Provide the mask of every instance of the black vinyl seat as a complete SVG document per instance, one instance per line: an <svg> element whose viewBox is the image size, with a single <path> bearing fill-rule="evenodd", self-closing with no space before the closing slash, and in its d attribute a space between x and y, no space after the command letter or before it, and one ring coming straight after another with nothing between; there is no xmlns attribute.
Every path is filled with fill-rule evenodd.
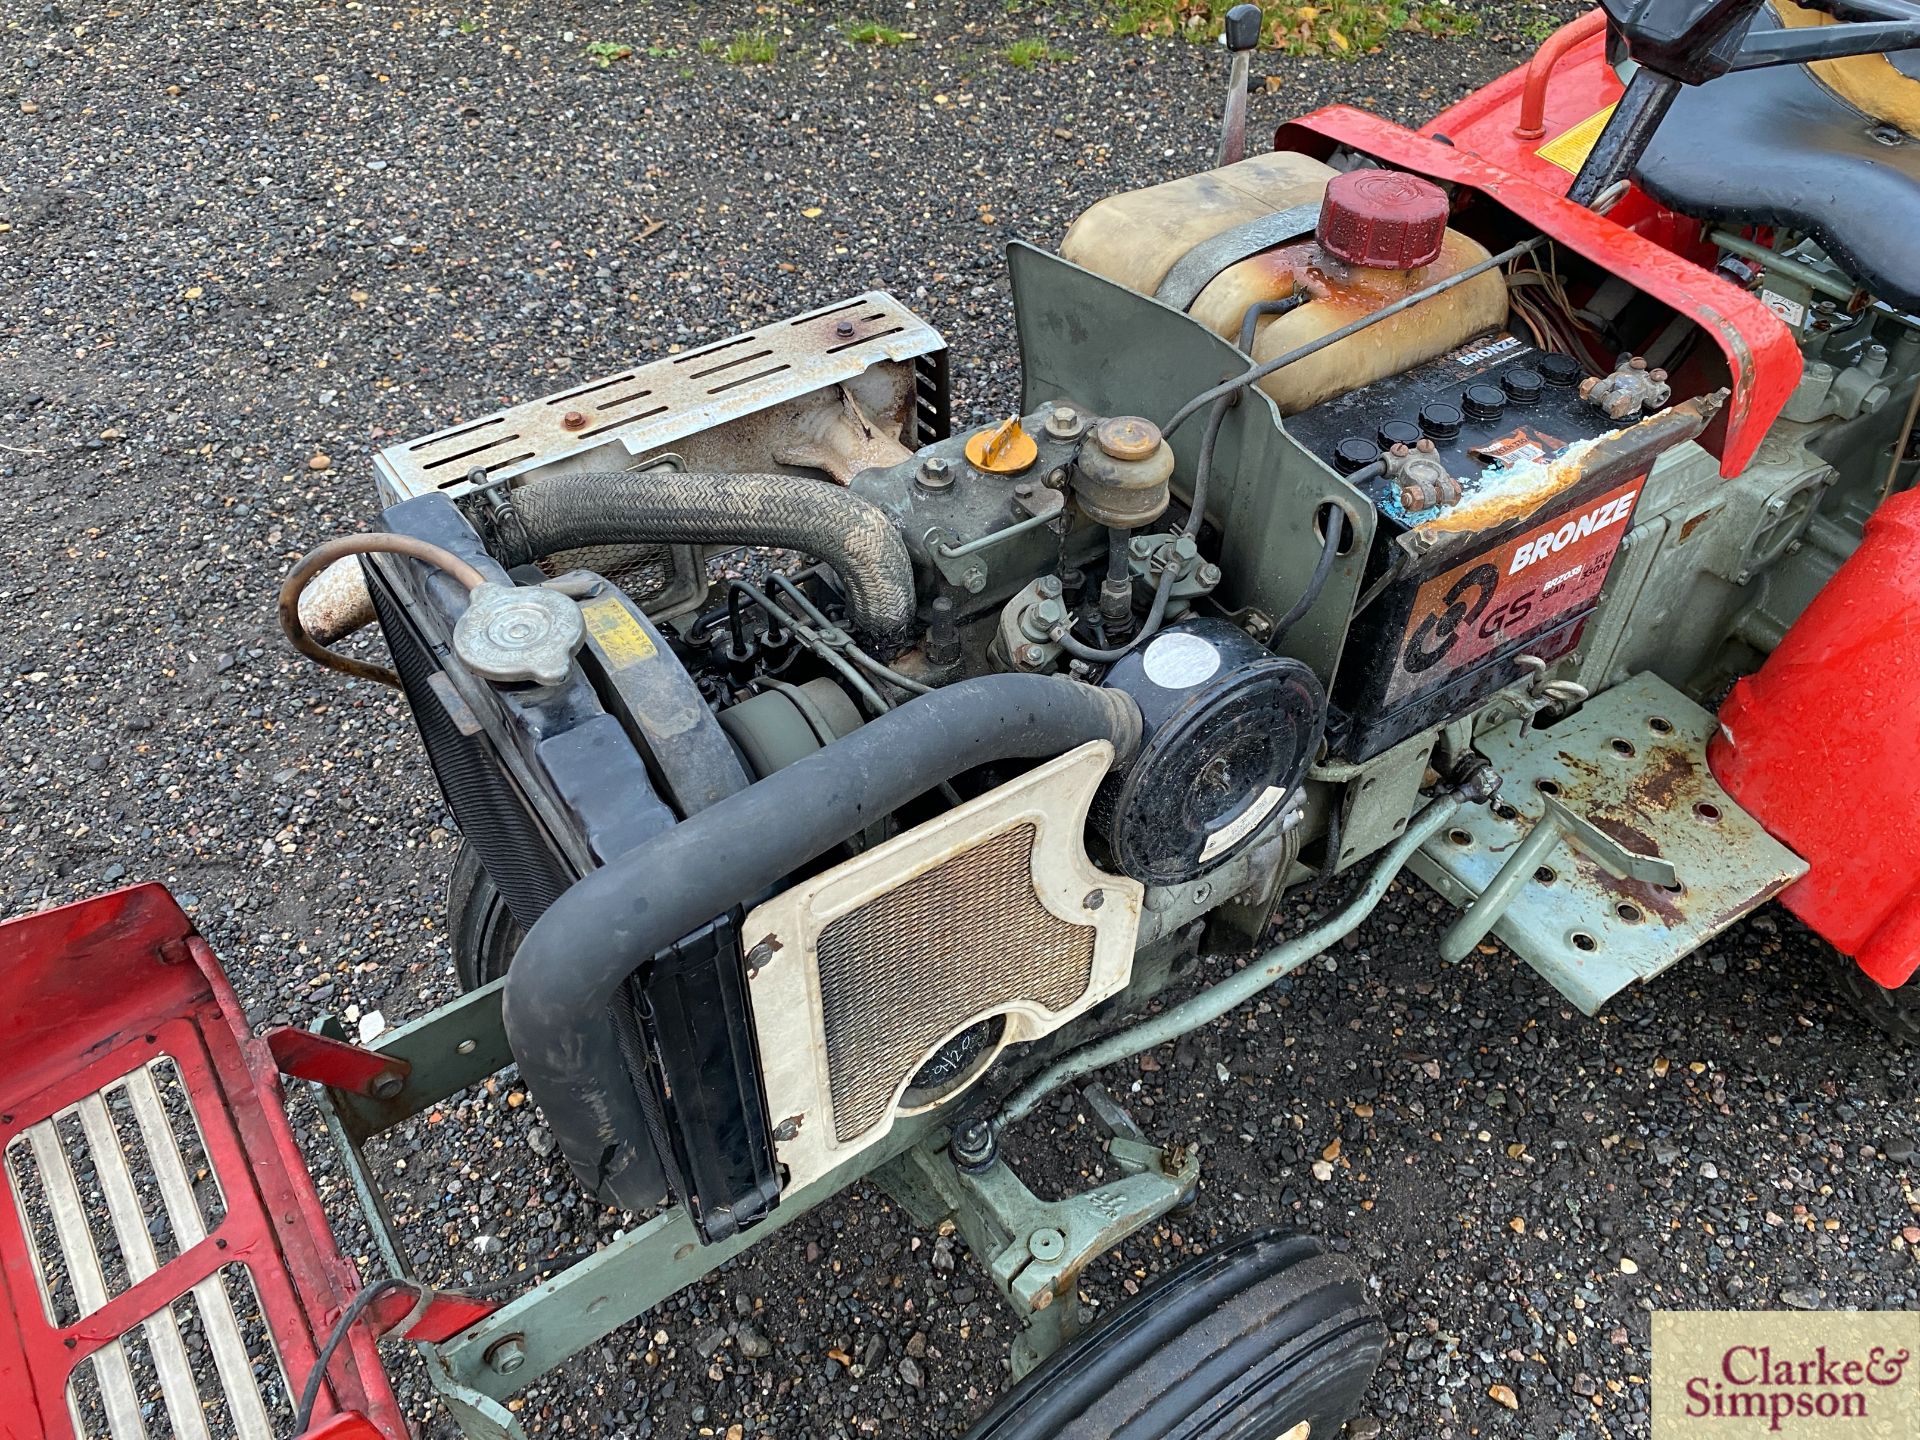
<svg viewBox="0 0 1920 1440"><path fill-rule="evenodd" d="M1876 295L1906 310L1920 310L1920 141L1854 108L1798 65L1731 73L1680 93L1637 167L1636 179L1654 198L1684 214L1708 221L1785 227L1810 234L1848 275ZM1916 51L1893 57L1904 72L1913 73ZM1765 10L1755 20L1755 29L1777 24Z"/></svg>

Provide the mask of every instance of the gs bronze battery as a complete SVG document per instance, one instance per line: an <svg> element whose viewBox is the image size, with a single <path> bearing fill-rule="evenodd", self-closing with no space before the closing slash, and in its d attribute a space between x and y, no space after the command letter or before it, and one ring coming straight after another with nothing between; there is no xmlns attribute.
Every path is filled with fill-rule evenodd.
<svg viewBox="0 0 1920 1440"><path fill-rule="evenodd" d="M1364 760L1429 727L1466 713L1528 671L1521 656L1551 662L1571 652L1597 602L1652 465L1664 450L1700 432L1719 405L1716 400L1660 409L1646 418L1613 418L1582 397L1584 371L1568 356L1543 353L1508 334L1482 337L1427 366L1315 407L1288 421L1289 430L1336 469L1354 476L1379 517L1358 609L1333 689L1328 746L1343 759Z"/></svg>

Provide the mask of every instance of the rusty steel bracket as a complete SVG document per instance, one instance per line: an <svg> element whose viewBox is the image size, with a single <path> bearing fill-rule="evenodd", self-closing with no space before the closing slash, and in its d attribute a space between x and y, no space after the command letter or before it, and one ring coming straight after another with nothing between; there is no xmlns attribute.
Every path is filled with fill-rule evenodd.
<svg viewBox="0 0 1920 1440"><path fill-rule="evenodd" d="M264 1038L281 1074L383 1101L401 1094L412 1068L408 1060L297 1027L276 1025L265 1032Z"/></svg>
<svg viewBox="0 0 1920 1440"><path fill-rule="evenodd" d="M905 1152L877 1171L875 1178L919 1223L933 1229L950 1220L1024 1327L1012 1346L1012 1374L1018 1380L1079 1333L1081 1321L1077 1290L1080 1275L1091 1262L1192 1196L1200 1175L1197 1154L1190 1146L1159 1147L1120 1132L1107 1141L1107 1152L1122 1175L1089 1190L1052 1202L1038 1198L996 1151L977 1168L961 1169L935 1136Z"/></svg>

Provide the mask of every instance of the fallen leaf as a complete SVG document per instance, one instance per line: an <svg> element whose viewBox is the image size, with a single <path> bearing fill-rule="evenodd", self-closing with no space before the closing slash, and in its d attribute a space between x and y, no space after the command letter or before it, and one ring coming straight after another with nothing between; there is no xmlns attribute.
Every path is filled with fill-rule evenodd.
<svg viewBox="0 0 1920 1440"><path fill-rule="evenodd" d="M190 301L200 299L204 293L203 287L196 285L187 288L184 292L184 298Z"/></svg>
<svg viewBox="0 0 1920 1440"><path fill-rule="evenodd" d="M1662 1078L1666 1077L1670 1069L1670 1061L1664 1057L1659 1057L1653 1062L1652 1069L1655 1076Z"/></svg>
<svg viewBox="0 0 1920 1440"><path fill-rule="evenodd" d="M1508 1222L1509 1228L1518 1235L1525 1235L1528 1223L1521 1217L1515 1217Z"/></svg>

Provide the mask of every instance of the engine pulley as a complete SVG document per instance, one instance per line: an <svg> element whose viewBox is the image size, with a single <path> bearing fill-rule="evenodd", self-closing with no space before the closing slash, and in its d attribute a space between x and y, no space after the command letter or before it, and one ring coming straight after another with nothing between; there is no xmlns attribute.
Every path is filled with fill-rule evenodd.
<svg viewBox="0 0 1920 1440"><path fill-rule="evenodd" d="M1195 619L1170 627L1114 664L1102 684L1126 692L1141 706L1144 738L1131 764L1108 779L1094 804L1093 823L1106 834L1115 862L1123 872L1148 884L1177 884L1196 878L1244 851L1259 838L1299 784L1320 742L1325 716L1325 696L1314 673L1298 661L1273 655L1237 628L1219 620Z"/></svg>

